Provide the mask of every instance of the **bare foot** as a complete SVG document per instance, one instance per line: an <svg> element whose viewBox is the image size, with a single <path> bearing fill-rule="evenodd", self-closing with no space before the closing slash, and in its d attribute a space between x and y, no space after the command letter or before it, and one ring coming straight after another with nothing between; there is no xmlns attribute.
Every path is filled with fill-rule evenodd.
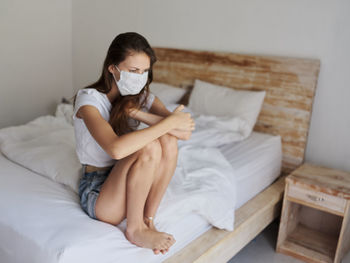
<svg viewBox="0 0 350 263"><path fill-rule="evenodd" d="M164 250L170 247L174 242L174 238L170 235L166 233L162 232L158 232L148 228L144 223L143 226L137 229L133 229L127 228L127 229L125 233L126 237L131 243L141 247L153 249Z"/></svg>
<svg viewBox="0 0 350 263"><path fill-rule="evenodd" d="M144 217L144 221L147 226L152 230L159 232L155 227L154 224L153 220L148 219L150 218ZM153 249L154 253L157 254L160 252L163 254L164 254L169 251L169 248L165 249L163 249L159 251L159 249ZM175 239L174 240L175 242Z"/></svg>

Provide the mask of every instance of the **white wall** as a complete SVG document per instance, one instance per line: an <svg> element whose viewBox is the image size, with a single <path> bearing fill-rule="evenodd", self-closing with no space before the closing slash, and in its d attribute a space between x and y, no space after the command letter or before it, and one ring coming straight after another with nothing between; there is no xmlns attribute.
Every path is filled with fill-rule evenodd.
<svg viewBox="0 0 350 263"><path fill-rule="evenodd" d="M21 0L1 0L0 7L0 128L15 125L23 124L41 115L53 114L56 106L63 96L68 97L73 96L72 85L72 37L71 0L33 0L29 1Z"/></svg>
<svg viewBox="0 0 350 263"><path fill-rule="evenodd" d="M144 35L152 45L202 50L225 51L242 53L321 58L321 70L315 100L306 154L306 160L319 164L342 169L350 170L350 107L348 103L350 96L350 78L348 62L350 58L350 35L349 31L350 19L350 0L265 0L230 0L204 1L196 0L186 1L136 0L126 1L106 0L102 1L82 0L34 0L30 1L18 0L1 0L0 8L0 128L24 123L44 114L52 114L62 96L71 97L76 90L93 81L99 76L106 51L111 41L117 34L128 31L136 31Z"/></svg>
<svg viewBox="0 0 350 263"><path fill-rule="evenodd" d="M321 59L321 70L313 110L305 160L318 164L350 171L350 110L348 101L350 100L350 77L348 64L350 60L350 15L350 0L264 0L218 0L214 1L186 0L170 1L150 0L116 1L110 0L101 2L89 0L74 0L73 5L73 83L75 91L98 78L102 65L109 44L117 34L128 31L137 31L148 39L151 45L169 47L203 50L224 51L245 53L317 58Z"/></svg>

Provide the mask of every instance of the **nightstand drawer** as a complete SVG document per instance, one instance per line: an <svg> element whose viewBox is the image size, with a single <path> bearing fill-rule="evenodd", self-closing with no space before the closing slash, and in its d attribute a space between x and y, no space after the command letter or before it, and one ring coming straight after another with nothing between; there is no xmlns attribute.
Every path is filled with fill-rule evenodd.
<svg viewBox="0 0 350 263"><path fill-rule="evenodd" d="M333 196L320 192L318 192L296 186L292 184L289 184L287 196L292 198L297 199L306 203L312 204L322 208L324 208L328 210L343 214L345 210L346 204L346 200L338 197Z"/></svg>

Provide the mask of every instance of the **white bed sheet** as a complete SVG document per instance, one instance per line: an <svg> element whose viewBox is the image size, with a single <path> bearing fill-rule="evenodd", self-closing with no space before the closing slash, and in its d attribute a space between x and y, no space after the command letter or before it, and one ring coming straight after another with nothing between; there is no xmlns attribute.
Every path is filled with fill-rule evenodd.
<svg viewBox="0 0 350 263"><path fill-rule="evenodd" d="M282 160L282 152L281 137L257 132L253 132L248 138L243 141L232 143L223 146L219 148L226 158L231 164L234 169L237 182L237 196L236 209L240 207L268 186L280 175Z"/></svg>
<svg viewBox="0 0 350 263"><path fill-rule="evenodd" d="M123 233L126 225L122 224L117 227L91 219L81 210L78 195L68 188L50 180L12 162L1 154L0 159L0 253L0 262L43 262L47 263L58 262L159 262L171 256L206 231L212 227L201 217L192 213L176 224L159 230L171 233L177 241L165 255L154 255L152 250L139 248L126 240ZM256 133L254 133L244 141L227 146L221 147L222 151L237 172L238 180L238 196L237 208L266 187L279 175L281 152L280 137Z"/></svg>

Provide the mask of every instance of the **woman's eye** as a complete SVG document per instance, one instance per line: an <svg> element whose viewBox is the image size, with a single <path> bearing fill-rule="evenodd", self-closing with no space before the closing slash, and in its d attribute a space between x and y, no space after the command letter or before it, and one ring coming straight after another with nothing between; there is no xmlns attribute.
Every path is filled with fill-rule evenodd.
<svg viewBox="0 0 350 263"><path fill-rule="evenodd" d="M144 73L136 69L130 69L129 72L133 73L137 73L141 74ZM148 69L143 72L147 72L150 70Z"/></svg>

